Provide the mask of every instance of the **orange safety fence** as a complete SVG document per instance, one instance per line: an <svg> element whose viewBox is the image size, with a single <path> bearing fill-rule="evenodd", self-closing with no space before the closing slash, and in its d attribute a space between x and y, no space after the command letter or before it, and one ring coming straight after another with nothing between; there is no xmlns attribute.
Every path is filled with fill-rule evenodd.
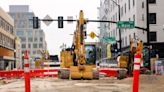
<svg viewBox="0 0 164 92"><path fill-rule="evenodd" d="M48 77L46 76L51 77L57 77L58 75L58 69L49 69L51 70L46 69L42 70L44 69L38 69L34 70L30 70L30 76L31 78L40 77ZM0 71L0 78L24 78L24 70L14 70L12 71ZM102 68L98 69L97 68L98 72L106 74L105 75L105 77L111 77L112 76L117 77L118 73L118 70L117 69L107 68L103 68L101 69Z"/></svg>
<svg viewBox="0 0 164 92"><path fill-rule="evenodd" d="M32 78L39 77L47 77L45 76L57 77L58 75L58 70L56 69L48 70L44 70L38 69L36 70L30 70L30 75ZM13 70L11 71L0 71L0 78L24 78L24 70Z"/></svg>

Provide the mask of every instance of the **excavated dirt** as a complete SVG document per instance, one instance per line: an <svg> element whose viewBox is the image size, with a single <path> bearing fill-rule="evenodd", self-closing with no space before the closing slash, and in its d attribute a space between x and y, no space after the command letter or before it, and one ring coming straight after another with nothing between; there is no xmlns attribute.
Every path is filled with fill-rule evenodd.
<svg viewBox="0 0 164 92"><path fill-rule="evenodd" d="M112 78L102 78L99 80L63 80L55 78L45 78L43 79L39 78L35 79L31 79L31 92L132 92L132 86L133 78L128 78L120 80L117 80L116 78L110 77ZM148 75L141 75L140 77L139 92L163 92L164 88L164 76ZM13 79L17 81L10 82L6 84L0 84L0 92L24 92L24 80L22 79Z"/></svg>

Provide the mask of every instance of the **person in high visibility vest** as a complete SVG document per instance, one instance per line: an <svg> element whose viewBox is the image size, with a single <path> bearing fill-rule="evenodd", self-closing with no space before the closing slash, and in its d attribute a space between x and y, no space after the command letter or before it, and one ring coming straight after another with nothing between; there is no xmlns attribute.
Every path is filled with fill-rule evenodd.
<svg viewBox="0 0 164 92"><path fill-rule="evenodd" d="M142 52L143 48L143 44L142 40L139 40L137 44L136 53L137 53L141 54L141 62L140 63L142 67L143 65L143 56Z"/></svg>

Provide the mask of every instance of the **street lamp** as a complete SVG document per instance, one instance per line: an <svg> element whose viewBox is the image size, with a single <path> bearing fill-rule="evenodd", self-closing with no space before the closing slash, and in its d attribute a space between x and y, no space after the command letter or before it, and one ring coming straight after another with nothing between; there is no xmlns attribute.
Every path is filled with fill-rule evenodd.
<svg viewBox="0 0 164 92"><path fill-rule="evenodd" d="M119 27L119 39L118 43L119 41L120 52L122 52L122 47L121 34L121 29ZM121 20L120 11L120 5L116 2L112 0L111 0L114 4L118 6L118 12L119 16L118 14L119 22Z"/></svg>

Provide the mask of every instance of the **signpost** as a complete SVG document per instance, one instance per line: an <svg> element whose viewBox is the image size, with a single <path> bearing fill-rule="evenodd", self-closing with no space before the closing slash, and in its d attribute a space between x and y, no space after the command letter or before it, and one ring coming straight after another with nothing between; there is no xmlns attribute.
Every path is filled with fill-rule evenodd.
<svg viewBox="0 0 164 92"><path fill-rule="evenodd" d="M117 23L117 27L120 28L131 28L129 29L135 28L135 24L134 21L118 21Z"/></svg>

